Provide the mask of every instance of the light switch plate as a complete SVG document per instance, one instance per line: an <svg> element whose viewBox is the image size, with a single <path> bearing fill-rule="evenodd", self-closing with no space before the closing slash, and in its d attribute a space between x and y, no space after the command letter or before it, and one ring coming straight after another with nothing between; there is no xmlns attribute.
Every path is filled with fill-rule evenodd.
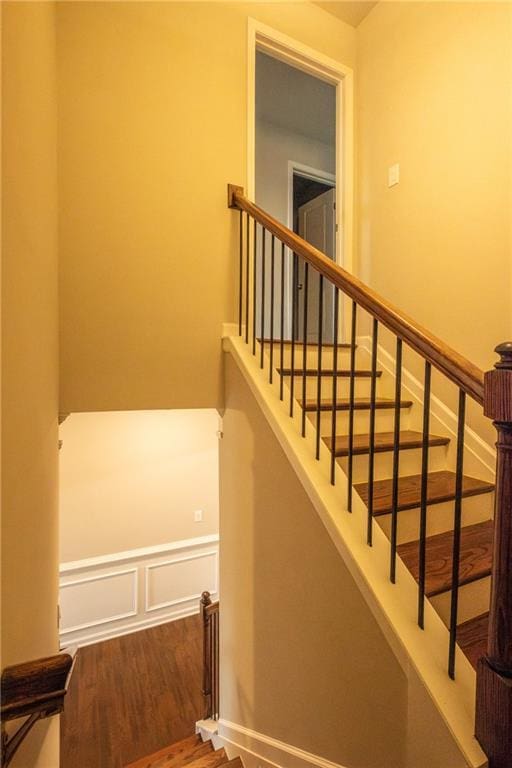
<svg viewBox="0 0 512 768"><path fill-rule="evenodd" d="M388 187L391 187L399 183L400 167L398 163L396 163L388 168Z"/></svg>
<svg viewBox="0 0 512 768"><path fill-rule="evenodd" d="M194 513L194 521L197 522L202 522L203 518L203 511L201 510L196 510Z"/></svg>

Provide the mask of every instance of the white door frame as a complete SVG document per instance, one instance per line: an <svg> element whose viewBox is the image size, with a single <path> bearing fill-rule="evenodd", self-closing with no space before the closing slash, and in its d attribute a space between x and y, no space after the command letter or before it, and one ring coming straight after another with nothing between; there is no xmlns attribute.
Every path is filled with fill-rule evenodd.
<svg viewBox="0 0 512 768"><path fill-rule="evenodd" d="M254 19L248 18L248 53L247 156L247 190L249 198L254 200L255 190L255 109L256 83L256 52L261 51L335 86L336 92L336 220L338 235L336 246L336 262L352 273L353 261L354 162L353 111L353 69Z"/></svg>

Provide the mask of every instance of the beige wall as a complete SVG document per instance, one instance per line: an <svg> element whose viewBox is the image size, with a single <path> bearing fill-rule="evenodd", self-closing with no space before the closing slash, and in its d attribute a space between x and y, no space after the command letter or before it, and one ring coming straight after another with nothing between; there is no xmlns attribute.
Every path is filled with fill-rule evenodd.
<svg viewBox="0 0 512 768"><path fill-rule="evenodd" d="M61 425L60 434L63 443L60 453L60 560L65 562L218 533L218 440L219 418L215 409L197 410L125 412L73 414ZM203 510L203 522L194 522L195 510Z"/></svg>
<svg viewBox="0 0 512 768"><path fill-rule="evenodd" d="M3 449L2 508L2 666L57 652L57 450L58 370L57 337L57 253L56 88L54 3L2 3L2 219L2 352L2 445ZM58 768L58 729L56 719L49 729L49 721L38 725L18 753L12 766Z"/></svg>
<svg viewBox="0 0 512 768"><path fill-rule="evenodd" d="M370 285L485 370L495 362L494 346L512 336L512 166L512 4L487 2L446 3L432 2L379 2L357 29L358 180L359 192L359 273ZM387 168L398 161L400 165L400 185L387 188Z"/></svg>
<svg viewBox="0 0 512 768"><path fill-rule="evenodd" d="M61 345L62 409L66 411L198 407L217 407L222 391L220 339L221 324L234 316L236 269L237 218L226 207L226 183L245 183L246 165L247 55L247 17L252 16L351 66L355 58L355 30L308 3L63 3L58 4L61 304Z"/></svg>
<svg viewBox="0 0 512 768"><path fill-rule="evenodd" d="M222 594L221 629L221 694L222 718L352 768L462 768L466 764L434 706L412 670L402 670L251 393L232 357L226 354L226 403L220 447L221 537L220 587Z"/></svg>

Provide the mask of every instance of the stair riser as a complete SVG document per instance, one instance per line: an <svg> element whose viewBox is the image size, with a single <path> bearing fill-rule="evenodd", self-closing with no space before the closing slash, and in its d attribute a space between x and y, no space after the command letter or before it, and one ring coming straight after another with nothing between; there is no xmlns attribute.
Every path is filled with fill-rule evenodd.
<svg viewBox="0 0 512 768"><path fill-rule="evenodd" d="M369 397L371 389L371 377L355 378L355 397ZM350 393L350 379L338 377L337 382L337 396L341 398L348 398ZM333 381L332 376L322 376L321 387L321 397L331 399L333 390ZM306 376L306 398L316 398L317 394L317 376ZM294 376L294 392L297 397L302 398L302 377ZM377 379L377 386L376 388L377 396L384 396L379 388L379 379ZM291 377L285 377L285 381L289 386Z"/></svg>
<svg viewBox="0 0 512 768"><path fill-rule="evenodd" d="M350 365L350 349L343 348L338 350L338 368L343 368L348 369ZM318 347L308 347L306 353L307 367L317 367L318 363ZM332 367L334 356L334 351L332 347L324 347L322 351L322 365L326 367ZM295 347L295 366L303 366L303 348L300 344ZM291 367L291 348L284 348L283 357L285 367ZM280 349L279 345L274 345L273 362L275 366L280 366ZM270 355L270 346L268 343L264 348L268 358ZM365 365L364 358L361 358L360 364ZM356 362L362 357L356 355Z"/></svg>
<svg viewBox="0 0 512 768"><path fill-rule="evenodd" d="M492 517L493 505L493 493L464 498L462 505L463 514L462 525L466 526L482 522ZM453 530L454 506L454 501L432 505L427 508L427 536L438 534ZM398 513L398 544L419 540L419 533L420 511L418 507L410 510L403 510ZM391 533L391 514L376 517L379 524L390 539Z"/></svg>
<svg viewBox="0 0 512 768"><path fill-rule="evenodd" d="M458 607L458 616L457 623L459 624L481 615L489 610L491 577L486 577L464 585L459 588ZM447 627L449 626L451 592L446 592L431 598L430 599L433 606Z"/></svg>
<svg viewBox="0 0 512 768"><path fill-rule="evenodd" d="M421 449L409 449L400 451L400 475L406 475L418 474L421 470ZM383 453L376 453L374 457L374 479L378 480L391 478L393 474L393 451ZM429 468L431 472L445 470L446 462L446 446L434 446L429 449ZM353 483L368 482L368 455L355 455L353 459ZM347 470L347 457L337 459L346 472Z"/></svg>
<svg viewBox="0 0 512 768"><path fill-rule="evenodd" d="M376 430L382 432L393 431L394 427L394 409L376 409ZM358 434L369 433L369 428L370 414L369 410L354 410L354 433ZM348 411L342 411L338 410L336 417L336 435L347 435L349 432L349 415ZM320 421L321 425L320 430L322 436L330 436L332 431L332 411L322 411ZM409 409L402 408L401 411L401 429L408 429L409 415ZM316 412L308 412L307 416L313 426L316 428Z"/></svg>

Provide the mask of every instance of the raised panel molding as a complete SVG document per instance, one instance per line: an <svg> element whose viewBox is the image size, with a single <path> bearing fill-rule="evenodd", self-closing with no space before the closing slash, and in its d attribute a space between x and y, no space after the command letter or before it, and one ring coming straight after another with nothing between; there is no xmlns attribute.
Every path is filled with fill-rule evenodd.
<svg viewBox="0 0 512 768"><path fill-rule="evenodd" d="M191 539L60 564L60 600L61 616L60 631L61 647L71 644L86 645L104 640L198 613L200 593L206 588L214 598L218 595L218 534Z"/></svg>

